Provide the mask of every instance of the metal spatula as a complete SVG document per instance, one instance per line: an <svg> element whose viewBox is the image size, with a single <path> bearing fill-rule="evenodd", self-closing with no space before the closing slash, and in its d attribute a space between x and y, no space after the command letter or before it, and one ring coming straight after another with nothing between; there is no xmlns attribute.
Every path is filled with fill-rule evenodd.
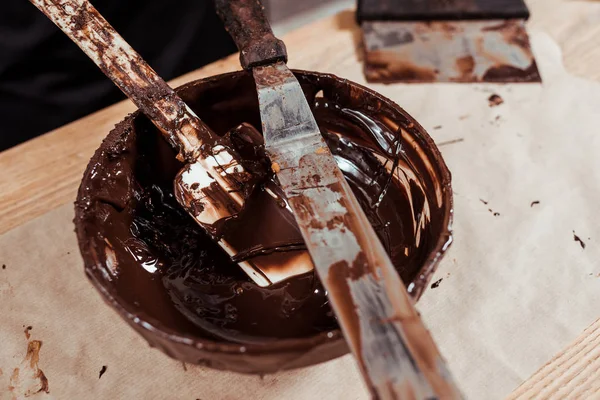
<svg viewBox="0 0 600 400"><path fill-rule="evenodd" d="M265 146L282 188L292 209L318 274L326 290L350 348L358 362L364 378L375 399L456 399L460 396L438 351L382 245L337 165L320 132L300 85L285 63L286 55L282 42L273 37L259 2L255 0L216 0L217 10L240 49L242 67L252 69L257 88Z"/></svg>

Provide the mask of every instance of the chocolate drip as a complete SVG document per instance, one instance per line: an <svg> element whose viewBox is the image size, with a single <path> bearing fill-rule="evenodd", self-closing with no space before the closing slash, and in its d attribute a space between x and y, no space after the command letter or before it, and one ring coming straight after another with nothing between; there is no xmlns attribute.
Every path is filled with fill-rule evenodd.
<svg viewBox="0 0 600 400"><path fill-rule="evenodd" d="M306 246L303 242L291 243L287 242L279 243L275 242L268 246L262 245L258 245L242 251L231 257L232 261L237 263L251 259L257 256L271 254L275 252L285 252L302 250L306 250Z"/></svg>

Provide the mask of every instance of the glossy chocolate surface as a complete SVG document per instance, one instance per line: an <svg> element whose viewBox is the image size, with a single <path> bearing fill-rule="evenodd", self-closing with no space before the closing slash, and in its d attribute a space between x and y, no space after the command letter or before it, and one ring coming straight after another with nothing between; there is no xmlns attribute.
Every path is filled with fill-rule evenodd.
<svg viewBox="0 0 600 400"><path fill-rule="evenodd" d="M178 204L173 195L173 179L183 165L175 159L175 153L146 118L135 113L113 130L92 159L84 176L76 205L76 226L87 274L109 303L152 344L178 359L236 371L262 373L320 362L343 354L347 349L318 278L312 272L266 288L257 287ZM299 72L298 77L329 146L412 295L419 297L450 239L451 195L449 174L436 148L420 126L395 104L359 86L328 75ZM303 250L303 243L290 213L280 195L273 174L267 173L255 188L239 217L218 228L241 251L235 261L256 257L288 257ZM250 124L237 130L237 134L260 129L256 94L251 77L242 71L191 83L177 91L191 107L218 135L225 135L243 123ZM259 165L267 162L256 144L237 149L247 159Z"/></svg>

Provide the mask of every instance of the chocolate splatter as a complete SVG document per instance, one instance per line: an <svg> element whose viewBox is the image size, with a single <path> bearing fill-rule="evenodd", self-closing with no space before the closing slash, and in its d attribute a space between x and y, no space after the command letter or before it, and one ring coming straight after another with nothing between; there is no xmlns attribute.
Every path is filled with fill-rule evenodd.
<svg viewBox="0 0 600 400"><path fill-rule="evenodd" d="M442 282L443 278L440 278L440 279L431 284L431 289L435 289L435 288L439 287L440 283Z"/></svg>
<svg viewBox="0 0 600 400"><path fill-rule="evenodd" d="M580 237L576 235L575 231L573 229L573 237L574 241L579 243L583 250L584 248L585 250L586 245Z"/></svg>
<svg viewBox="0 0 600 400"><path fill-rule="evenodd" d="M105 365L104 364L101 368L101 370L99 372L99 378L97 379L100 379L104 374L107 370L107 366Z"/></svg>
<svg viewBox="0 0 600 400"><path fill-rule="evenodd" d="M460 116L459 115L459 120L464 120L470 117L470 115L468 114Z"/></svg>
<svg viewBox="0 0 600 400"><path fill-rule="evenodd" d="M32 326L28 326L24 329L24 333L27 339L29 340L31 336L31 334L29 333L32 329Z"/></svg>
<svg viewBox="0 0 600 400"><path fill-rule="evenodd" d="M494 215L492 216L498 217L496 216L500 216L500 213L499 212L495 212L490 208L487 210Z"/></svg>
<svg viewBox="0 0 600 400"><path fill-rule="evenodd" d="M500 105L504 103L504 100L500 96L496 94L492 94L488 99L489 105L489 107L494 107Z"/></svg>
<svg viewBox="0 0 600 400"><path fill-rule="evenodd" d="M488 208L488 211L496 217L501 215L499 214L501 213L493 211L491 208ZM488 205L489 202L485 200L480 198L479 201L485 205Z"/></svg>
<svg viewBox="0 0 600 400"><path fill-rule="evenodd" d="M534 207L532 206L536 205L540 204L540 201L535 200L537 201L532 201L530 207Z"/></svg>
<svg viewBox="0 0 600 400"><path fill-rule="evenodd" d="M440 147L446 145L462 142L464 141L464 138L458 138L456 139L455 139L438 143L437 146Z"/></svg>
<svg viewBox="0 0 600 400"><path fill-rule="evenodd" d="M438 125L433 127L434 130L438 130L442 128L442 125Z"/></svg>
<svg viewBox="0 0 600 400"><path fill-rule="evenodd" d="M39 361L39 353L43 342L37 340L33 340L28 342L27 352L25 358L18 367L14 369L10 379L10 383L8 389L14 394L15 398L29 397L41 392L49 393L49 385L48 380L38 365Z"/></svg>
<svg viewBox="0 0 600 400"><path fill-rule="evenodd" d="M501 115L496 115L492 121L489 121L490 126L491 125L500 126L501 124Z"/></svg>
<svg viewBox="0 0 600 400"><path fill-rule="evenodd" d="M2 266L3 271L4 270L6 269L6 265L4 263Z"/></svg>

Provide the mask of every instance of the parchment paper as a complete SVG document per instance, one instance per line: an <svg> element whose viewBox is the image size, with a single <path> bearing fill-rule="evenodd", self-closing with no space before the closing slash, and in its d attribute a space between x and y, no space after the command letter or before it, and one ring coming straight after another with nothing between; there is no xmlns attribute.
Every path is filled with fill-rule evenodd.
<svg viewBox="0 0 600 400"><path fill-rule="evenodd" d="M440 285L427 291L418 306L468 399L498 399L509 393L600 316L600 264L600 218L597 211L600 200L600 112L600 85L570 76L562 69L559 49L546 34L532 34L534 49L544 80L544 85L372 85L376 90L398 102L422 123L438 143L453 174L455 194L455 241L434 279ZM39 369L48 380L48 390L30 396L35 399L297 399L364 399L368 398L350 355L315 367L271 375L263 378L210 370L176 362L149 346L106 306L85 278L73 231L71 205L67 205L0 236L0 303L0 399L21 398L41 388ZM29 342L40 339L39 363L33 354L24 362ZM359 64L344 77L363 83ZM489 108L488 98L493 92L501 96L505 103ZM30 340L23 332L30 325ZM586 246L574 240L574 232ZM103 365L107 370L98 378Z"/></svg>

